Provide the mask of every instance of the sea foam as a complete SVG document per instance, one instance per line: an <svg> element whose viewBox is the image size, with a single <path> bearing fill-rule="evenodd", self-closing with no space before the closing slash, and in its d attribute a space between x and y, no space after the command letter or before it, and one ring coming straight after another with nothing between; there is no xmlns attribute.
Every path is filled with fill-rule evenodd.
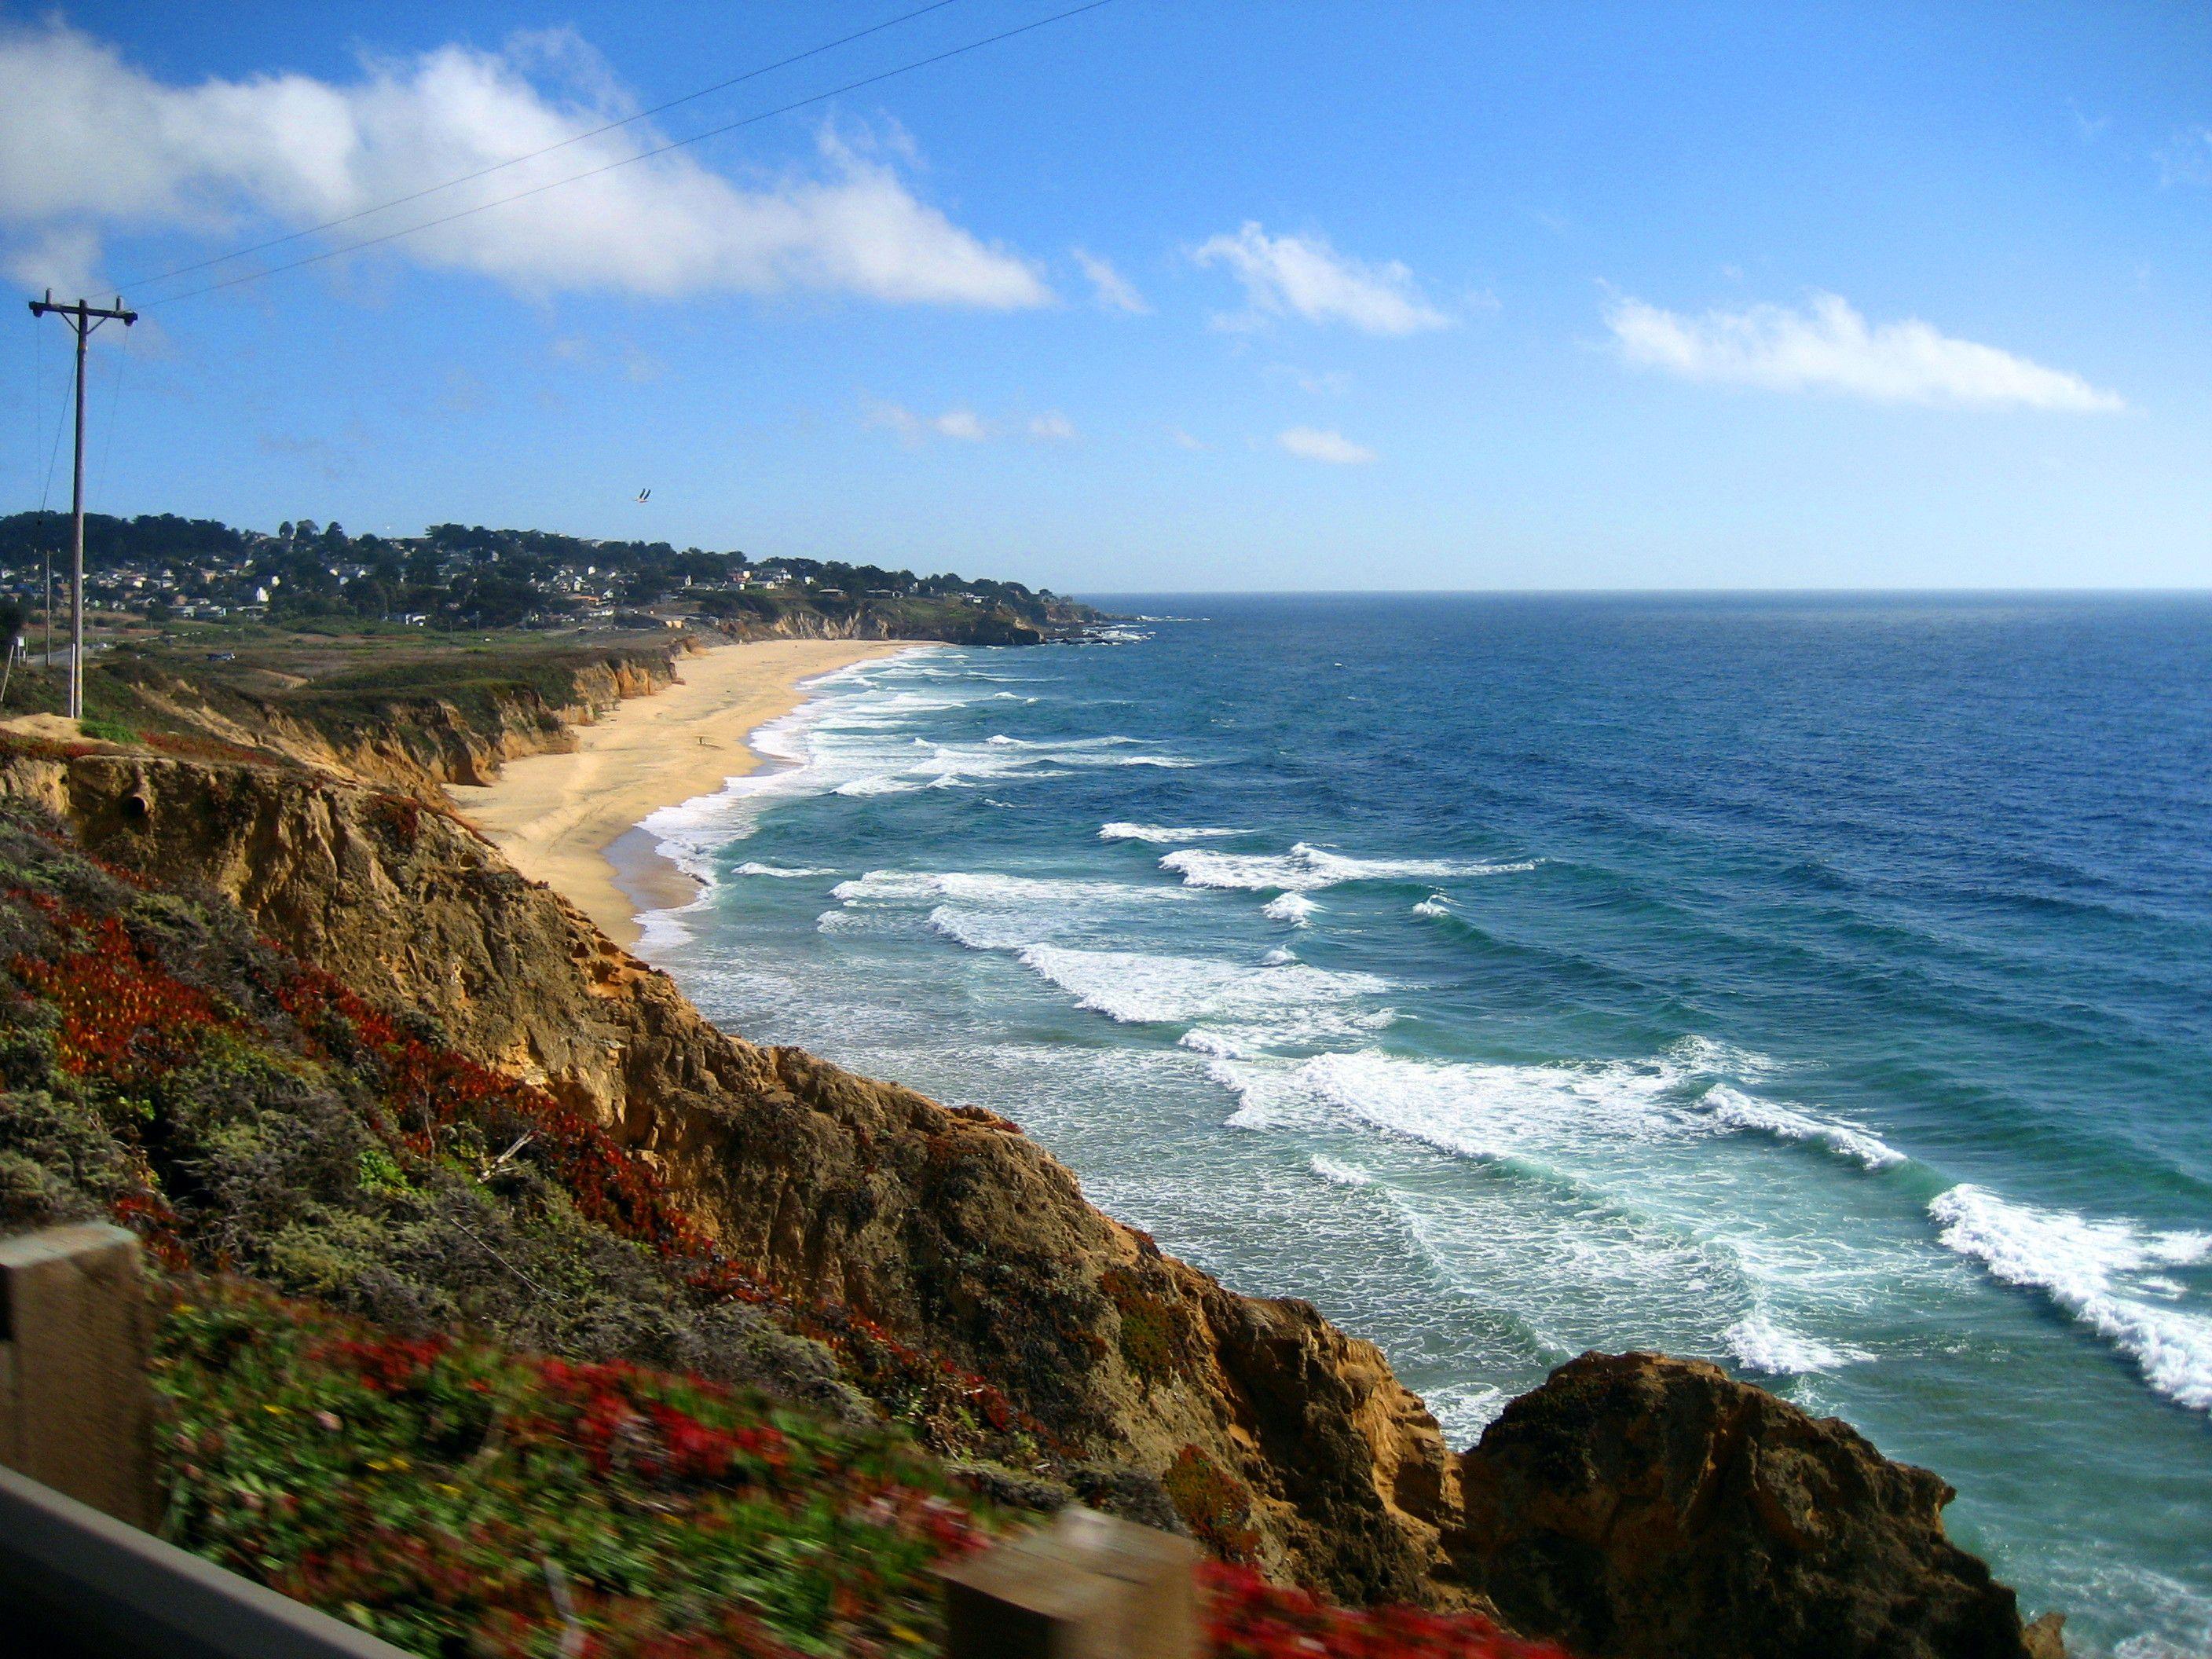
<svg viewBox="0 0 2212 1659"><path fill-rule="evenodd" d="M1460 1157L1495 1161L1585 1137L1648 1136L1667 1133L1669 1120L1657 1097L1671 1080L1662 1067L1481 1065L1412 1060L1364 1049L1318 1054L1285 1068L1281 1063L1216 1066L1215 1079L1237 1093L1243 1104L1231 1121L1241 1127L1261 1127L1314 1111L1345 1117Z"/></svg>
<svg viewBox="0 0 2212 1659"><path fill-rule="evenodd" d="M1705 1093L1701 1100L1714 1123L1723 1127L1765 1133L1781 1139L1820 1146L1873 1171L1904 1164L1906 1157L1873 1134L1853 1126L1748 1095L1724 1084L1717 1084Z"/></svg>
<svg viewBox="0 0 2212 1659"><path fill-rule="evenodd" d="M2000 1282L2037 1291L2132 1360L2152 1390L2186 1407L2212 1412L2212 1317L2146 1300L2146 1279L2155 1268L2200 1263L2212 1254L2212 1234L2196 1231L2149 1231L2125 1221L2090 1219L2069 1212L2041 1210L2003 1200L1978 1186L1961 1182L1937 1196L1929 1206L1944 1246L1978 1261Z"/></svg>
<svg viewBox="0 0 2212 1659"><path fill-rule="evenodd" d="M1537 868L1537 861L1496 862L1425 860L1357 859L1304 842L1298 842L1283 855L1222 853L1203 848L1186 848L1164 856L1160 867L1179 874L1188 886L1248 890L1312 891L1350 882L1428 881L1520 872Z"/></svg>
<svg viewBox="0 0 2212 1659"><path fill-rule="evenodd" d="M1133 902L1176 902L1189 896L1176 889L1103 880L1027 877L989 872L918 872L874 870L840 883L831 892L840 901L882 903L920 903L943 901L1031 911L1042 917L1055 908L1075 904L1112 904Z"/></svg>
<svg viewBox="0 0 2212 1659"><path fill-rule="evenodd" d="M1110 822L1101 826L1097 838L1107 841L1133 841L1158 844L1173 844L1233 836L1240 832L1229 829L1202 827L1175 827L1124 822Z"/></svg>
<svg viewBox="0 0 2212 1659"><path fill-rule="evenodd" d="M1389 981L1368 974L1326 970L1302 963L1255 968L1214 959L1037 945L1019 951L1020 961L1074 997L1079 1005L1124 1024L1175 1024L1211 1020L1306 1028L1313 1011L1336 1007L1389 989Z"/></svg>
<svg viewBox="0 0 2212 1659"><path fill-rule="evenodd" d="M1854 1347L1832 1346L1786 1328L1762 1313L1753 1313L1728 1328L1722 1335L1724 1344L1743 1370L1771 1376L1792 1376L1824 1373L1873 1358L1869 1352Z"/></svg>
<svg viewBox="0 0 2212 1659"><path fill-rule="evenodd" d="M1318 1176L1333 1185L1352 1189L1373 1185L1374 1178L1367 1170L1316 1152L1309 1158L1309 1167Z"/></svg>
<svg viewBox="0 0 2212 1659"><path fill-rule="evenodd" d="M845 797L864 797L908 793L921 787L919 783L886 775L866 775L851 780L838 786L833 793Z"/></svg>

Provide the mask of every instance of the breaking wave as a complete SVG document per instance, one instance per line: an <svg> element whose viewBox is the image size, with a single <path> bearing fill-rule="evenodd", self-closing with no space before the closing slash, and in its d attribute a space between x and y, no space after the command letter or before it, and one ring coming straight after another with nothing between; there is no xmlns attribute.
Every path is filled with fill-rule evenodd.
<svg viewBox="0 0 2212 1659"><path fill-rule="evenodd" d="M2133 1361L2148 1385L2158 1394L2192 1410L2212 1411L2212 1317L2161 1302L2175 1293L2154 1283L2156 1268L2197 1264L2212 1255L2212 1233L2184 1231L2150 1232L2123 1220L2093 1220L2069 1212L2041 1210L2003 1200L1979 1187L1962 1182L1938 1195L1929 1206L1945 1247L1978 1261L2002 1283L2040 1291L2053 1304Z"/></svg>
<svg viewBox="0 0 2212 1659"><path fill-rule="evenodd" d="M1079 1005L1124 1024L1185 1024L1209 1020L1267 1028L1279 1038L1308 1030L1346 1030L1346 1006L1389 989L1389 982L1369 974L1326 970L1303 963L1250 967L1212 959L1037 945L1019 951L1020 961L1074 997Z"/></svg>
<svg viewBox="0 0 2212 1659"><path fill-rule="evenodd" d="M1510 862L1357 859L1300 842L1282 855L1221 853L1202 848L1188 848L1167 854L1159 861L1162 868L1179 874L1186 884L1195 887L1251 890L1312 891L1350 882L1431 881L1521 872L1536 869L1540 860Z"/></svg>
<svg viewBox="0 0 2212 1659"><path fill-rule="evenodd" d="M1113 821L1101 826L1097 838L1107 841L1133 841L1158 844L1174 844L1206 839L1231 836L1240 832L1227 829L1199 827L1185 828Z"/></svg>
<svg viewBox="0 0 2212 1659"><path fill-rule="evenodd" d="M1874 1171L1906 1163L1905 1156L1872 1134L1845 1123L1818 1117L1800 1109L1753 1097L1721 1083L1708 1090L1702 1099L1713 1121L1726 1127L1764 1133L1780 1139L1820 1145Z"/></svg>
<svg viewBox="0 0 2212 1659"><path fill-rule="evenodd" d="M1786 1328L1762 1313L1753 1313L1728 1328L1723 1334L1723 1343L1742 1369L1756 1373L1783 1376L1826 1373L1874 1357L1863 1349L1832 1346Z"/></svg>

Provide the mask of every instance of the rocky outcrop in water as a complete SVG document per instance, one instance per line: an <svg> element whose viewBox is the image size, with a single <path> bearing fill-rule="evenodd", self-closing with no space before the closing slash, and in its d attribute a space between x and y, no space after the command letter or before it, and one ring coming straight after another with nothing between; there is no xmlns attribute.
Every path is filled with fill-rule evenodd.
<svg viewBox="0 0 2212 1659"><path fill-rule="evenodd" d="M2055 1624L2024 1632L2014 1592L1993 1580L1985 1564L1948 1540L1941 1515L1954 1492L1930 1471L1890 1462L1841 1420L1817 1419L1708 1364L1644 1353L1590 1354L1557 1370L1544 1386L1513 1401L1460 1464L1466 1519L1449 1546L1464 1570L1516 1626L1554 1635L1592 1659L2046 1659L2058 1651Z"/></svg>

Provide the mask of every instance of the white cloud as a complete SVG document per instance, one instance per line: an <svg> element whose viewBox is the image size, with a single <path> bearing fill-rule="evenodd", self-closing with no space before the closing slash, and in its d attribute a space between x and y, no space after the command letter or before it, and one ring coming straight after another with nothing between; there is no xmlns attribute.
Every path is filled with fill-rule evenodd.
<svg viewBox="0 0 2212 1659"><path fill-rule="evenodd" d="M580 135L630 111L600 58L569 32L517 36L498 52L450 45L407 58L366 58L359 78L341 83L291 73L171 86L135 69L112 46L58 22L0 29L0 226L14 234L10 268L21 277L45 245L59 276L63 252L94 233L181 231L222 243L337 218ZM1029 261L973 235L915 195L894 155L825 132L814 166L740 185L682 151L643 161L387 244L388 252L433 268L471 271L530 292L601 289L665 299L718 291L835 290L884 301L1011 308L1045 304L1052 295ZM338 239L380 233L636 155L662 140L644 124L576 142L553 155L345 228ZM298 257L319 245L305 240L270 258Z"/></svg>
<svg viewBox="0 0 2212 1659"><path fill-rule="evenodd" d="M1182 428L1171 428L1168 429L1169 439L1179 447L1188 451L1204 451L1211 447L1207 444Z"/></svg>
<svg viewBox="0 0 2212 1659"><path fill-rule="evenodd" d="M890 429L908 444L919 444L932 437L972 442L982 441L989 435L987 425L973 410L963 406L953 406L935 416L922 416L896 404L869 399L863 405L862 424L868 427Z"/></svg>
<svg viewBox="0 0 2212 1659"><path fill-rule="evenodd" d="M1453 320L1424 297L1409 268L1396 260L1372 265L1339 252L1321 235L1269 237L1256 222L1247 222L1234 235L1218 234L1195 249L1193 257L1202 266L1225 265L1243 283L1252 310L1244 317L1222 319L1232 325L1244 325L1265 317L1294 317L1318 324L1341 323L1367 333L1395 337L1449 326Z"/></svg>
<svg viewBox="0 0 2212 1659"><path fill-rule="evenodd" d="M27 240L8 249L2 270L13 280L32 289L50 289L72 298L96 294L101 285L98 275L101 249L98 234L81 226L56 226L39 228Z"/></svg>
<svg viewBox="0 0 2212 1659"><path fill-rule="evenodd" d="M1077 246L1070 252L1088 280L1093 284L1095 301L1102 309L1133 314L1148 313L1152 308L1139 291L1109 262Z"/></svg>
<svg viewBox="0 0 2212 1659"><path fill-rule="evenodd" d="M2075 374L2046 367L1991 346L1948 337L1917 318L1873 325L1839 295L1814 293L1802 311L1768 304L1690 317L1632 299L1618 300L1606 316L1624 362L1698 380L1740 384L1775 390L1835 392L1877 400L1966 408L2021 408L2071 412L2110 412L2125 407L2118 395L2097 389Z"/></svg>
<svg viewBox="0 0 2212 1659"><path fill-rule="evenodd" d="M1291 454L1306 459L1333 465L1361 465L1375 460L1376 452L1349 440L1336 431L1300 426L1282 432L1277 441L1280 447Z"/></svg>
<svg viewBox="0 0 2212 1659"><path fill-rule="evenodd" d="M1072 422L1062 413L1053 411L1033 417L1027 425L1030 436L1040 440L1060 441L1072 441L1077 434Z"/></svg>

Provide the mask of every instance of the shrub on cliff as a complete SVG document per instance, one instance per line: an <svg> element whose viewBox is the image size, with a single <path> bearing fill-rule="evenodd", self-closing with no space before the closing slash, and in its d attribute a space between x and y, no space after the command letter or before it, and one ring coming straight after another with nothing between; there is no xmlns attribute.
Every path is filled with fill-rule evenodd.
<svg viewBox="0 0 2212 1659"><path fill-rule="evenodd" d="M0 1231L113 1213L136 1225L169 1263L232 1269L416 1334L471 1326L516 1345L587 1360L624 1359L692 1370L857 1418L871 1413L840 1373L860 1375L875 1393L951 1420L951 1401L978 1421L977 1449L1019 1454L1028 1443L996 1396L847 1316L793 1304L722 1267L662 1191L653 1173L575 1110L446 1048L428 1022L394 1020L255 939L231 906L157 891L87 858L20 803L0 805Z"/></svg>
<svg viewBox="0 0 2212 1659"><path fill-rule="evenodd" d="M1027 1522L994 1510L895 1431L835 1422L752 1393L623 1364L582 1365L442 1337L406 1338L234 1284L182 1279L164 1293L157 1347L167 1535L186 1547L419 1654L545 1655L580 1638L595 1659L649 1656L934 1653L942 1641L942 1607L929 1569ZM1565 1659L1556 1648L1505 1637L1485 1619L1395 1607L1348 1612L1266 1583L1246 1568L1216 1567L1206 1577L1207 1638L1218 1659Z"/></svg>
<svg viewBox="0 0 2212 1659"><path fill-rule="evenodd" d="M549 1654L573 1632L594 1656L931 1652L940 1640L939 1603L927 1569L1005 1524L902 1436L782 1407L757 1394L622 1364L582 1364L444 1338L407 1338L230 1285L185 1280L171 1293L160 1328L156 1377L167 1409L161 1435L168 1480L164 1532L185 1547L417 1653Z"/></svg>

